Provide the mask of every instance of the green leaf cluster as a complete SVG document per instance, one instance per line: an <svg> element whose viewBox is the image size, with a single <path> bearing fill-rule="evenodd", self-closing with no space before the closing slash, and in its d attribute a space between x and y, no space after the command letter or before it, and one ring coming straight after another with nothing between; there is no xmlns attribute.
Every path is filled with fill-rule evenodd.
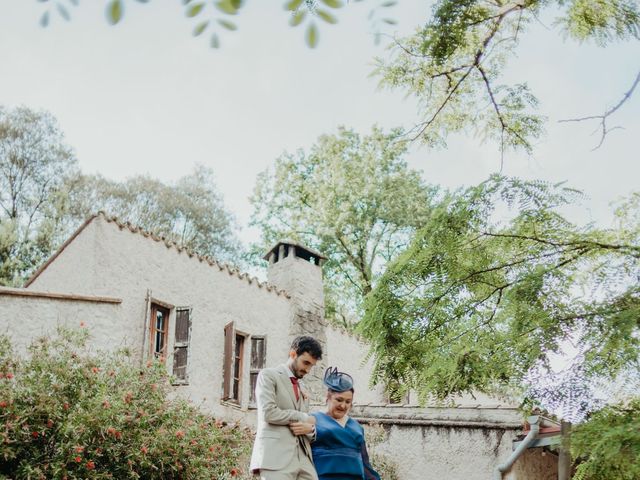
<svg viewBox="0 0 640 480"><path fill-rule="evenodd" d="M18 286L62 244L83 221L100 210L153 232L203 255L211 255L222 261L241 262L240 241L236 237L237 224L233 216L227 209L215 184L213 171L199 166L173 184L167 184L148 176L137 176L121 182L111 181L100 176L81 175L72 149L67 145L55 119L48 113L34 111L24 107L9 109L0 106L0 284Z"/></svg>
<svg viewBox="0 0 640 480"><path fill-rule="evenodd" d="M640 290L636 282L640 271L640 236L630 237L631 231L607 231L575 227L558 213L558 208L576 199L577 192L562 186L495 176L478 186L454 192L435 208L427 223L416 233L409 248L390 264L365 302L365 316L357 328L371 343L376 362L375 373L377 381L417 390L423 400L432 397L443 399L454 394L477 391L490 392L501 386L522 384L532 369L547 366L550 358L570 337L577 344L584 346L580 364L587 377L613 378L625 370L637 370L640 344Z"/></svg>
<svg viewBox="0 0 640 480"><path fill-rule="evenodd" d="M587 422L576 427L571 436L571 453L578 461L575 474L572 478L576 480L632 480L640 478L640 397L635 397L626 402L606 406L591 416Z"/></svg>
<svg viewBox="0 0 640 480"><path fill-rule="evenodd" d="M378 58L375 73L383 87L403 91L417 100L419 119L415 127L407 134L431 146L444 146L448 137L456 132L472 132L486 139L497 140L503 153L506 149L521 149L531 154L535 142L544 133L543 126L546 119L537 112L538 101L524 82L513 84L503 82L504 72L528 26L546 9L555 8L559 13L555 23L565 34L580 41L591 40L603 46L615 41L637 40L640 29L640 7L635 0L520 0L509 2L486 0L439 0L434 7L433 13L424 26L413 35L391 44L391 55L387 58Z"/></svg>
<svg viewBox="0 0 640 480"><path fill-rule="evenodd" d="M393 258L407 245L411 235L428 218L435 189L426 185L422 180L419 172L408 168L404 157L407 147L406 142L398 142L398 131L385 132L375 126L368 135L361 135L352 130L341 127L336 134L322 135L308 152L286 153L276 160L275 167L262 173L258 178L251 201L254 209L251 220L252 225L261 229L263 241L259 251L284 238L296 240L325 254L329 259L324 267L327 289L328 317L347 325L359 319L359 309L363 296L368 293L387 261Z"/></svg>
<svg viewBox="0 0 640 480"><path fill-rule="evenodd" d="M603 47L614 41L630 38L640 39L640 6L637 1L631 0L574 0L569 2L560 2L561 4L567 3L566 14L557 20L557 24L561 26L567 35L580 41L592 40Z"/></svg>
<svg viewBox="0 0 640 480"><path fill-rule="evenodd" d="M71 193L71 208L68 214L78 224L98 211L102 211L154 233L202 255L207 255L223 261L239 262L241 257L240 242L236 235L237 225L234 217L227 209L215 183L213 171L207 167L196 166L193 172L182 177L173 184L167 184L147 175L134 176L122 182L113 181L98 175L85 175L74 178Z"/></svg>
<svg viewBox="0 0 640 480"><path fill-rule="evenodd" d="M67 225L65 213L69 207L69 190L68 181L78 173L76 158L72 150L67 144L56 120L48 113L35 111L22 107L11 109L0 106L0 285L19 285L34 267L44 261L58 243L62 241Z"/></svg>

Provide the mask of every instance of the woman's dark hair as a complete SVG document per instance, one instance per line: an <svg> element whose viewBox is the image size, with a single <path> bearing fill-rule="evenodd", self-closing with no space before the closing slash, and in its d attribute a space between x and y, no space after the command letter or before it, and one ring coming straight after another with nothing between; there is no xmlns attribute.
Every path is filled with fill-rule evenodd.
<svg viewBox="0 0 640 480"><path fill-rule="evenodd" d="M322 348L319 342L315 338L308 336L297 336L293 341L291 345L291 350L295 351L296 355L301 355L306 352L310 354L314 359L319 360L322 358Z"/></svg>

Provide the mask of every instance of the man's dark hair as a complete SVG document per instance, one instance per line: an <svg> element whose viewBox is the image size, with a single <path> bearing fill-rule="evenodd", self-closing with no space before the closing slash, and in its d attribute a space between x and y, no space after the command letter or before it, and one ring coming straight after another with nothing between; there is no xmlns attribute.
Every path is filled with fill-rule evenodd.
<svg viewBox="0 0 640 480"><path fill-rule="evenodd" d="M306 352L310 354L314 359L319 360L322 358L322 348L319 342L315 338L308 336L297 336L293 341L291 345L291 350L295 351L296 355L301 355Z"/></svg>

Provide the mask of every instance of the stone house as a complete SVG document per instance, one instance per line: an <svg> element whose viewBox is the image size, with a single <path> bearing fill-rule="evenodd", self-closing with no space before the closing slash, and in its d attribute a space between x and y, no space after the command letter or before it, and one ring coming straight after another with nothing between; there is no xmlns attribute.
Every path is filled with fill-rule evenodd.
<svg viewBox="0 0 640 480"><path fill-rule="evenodd" d="M82 322L90 331L94 347L108 350L126 346L133 350L141 363L154 356L163 356L174 379L176 392L217 417L253 424L255 420L253 388L259 369L285 361L291 339L300 334L313 335L323 343L325 355L304 382L317 406L322 404L321 374L327 365L337 366L353 375L357 391L354 415L366 423L383 423L387 437L378 449L399 460L408 455L411 461L397 461L402 480L430 478L471 479L491 478L496 466L510 456L513 442L522 432L522 416L513 406L496 404L495 400L461 400L456 406L423 408L385 404L383 391L368 388L372 362L366 361L367 347L359 339L333 327L325 322L321 254L294 242L279 242L264 256L269 262L266 283L210 258L204 257L132 225L100 213L89 218L29 280L22 289L0 287L0 331L6 332L20 349L34 338L52 332L58 324L77 326ZM525 453L505 479L555 479L555 456L543 457L540 448Z"/></svg>

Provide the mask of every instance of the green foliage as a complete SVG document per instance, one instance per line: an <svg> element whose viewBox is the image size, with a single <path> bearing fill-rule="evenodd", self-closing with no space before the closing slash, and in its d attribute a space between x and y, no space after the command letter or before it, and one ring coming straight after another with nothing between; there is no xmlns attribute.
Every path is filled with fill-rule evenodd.
<svg viewBox="0 0 640 480"><path fill-rule="evenodd" d="M640 478L640 397L636 397L628 402L607 406L597 412L585 423L574 428L571 438L571 453L579 462L574 476L574 480L632 480Z"/></svg>
<svg viewBox="0 0 640 480"><path fill-rule="evenodd" d="M230 32L237 30L237 25L224 17L229 16L237 16L246 3L242 0L216 0L212 2L196 2L192 0L181 0L186 18L193 18L198 20L192 31L194 36L201 36L206 29L210 30L210 47L215 48L220 48L220 40L219 33L213 29L217 23ZM292 12L288 23L294 27L304 23L305 19L309 19L305 32L305 41L310 48L314 48L318 45L319 35L319 28L312 20L317 18L328 24L338 24L338 18L326 8L337 9L344 7L345 3L341 0L286 0L283 5L285 11ZM52 17L56 13L66 21L72 19L68 8L79 6L78 0L38 0L45 8L40 18L40 26L48 27ZM113 26L123 21L125 10L125 0L106 0L105 15L108 22ZM385 1L371 10L370 18L374 18L375 13L378 8L391 8L398 2L392 1ZM386 18L381 21L388 24L395 24L394 20ZM373 24L379 36L379 22L374 21ZM139 3L149 3L149 0L135 0ZM206 20L201 19L208 16Z"/></svg>
<svg viewBox="0 0 640 480"><path fill-rule="evenodd" d="M108 6L106 13L108 21L113 25L119 23L122 17L123 13L123 6L121 0L112 0Z"/></svg>
<svg viewBox="0 0 640 480"><path fill-rule="evenodd" d="M366 315L359 325L360 332L371 342L376 361L375 372L377 381L417 390L423 400L430 396L444 398L453 394L477 391L490 392L501 384L521 384L533 368L548 365L549 357L570 338L583 348L580 364L587 377L613 378L622 371L637 371L640 342L640 290L636 280L640 274L640 237L632 235L632 231L604 231L593 228L581 229L571 224L558 213L557 208L574 200L576 192L563 187L542 182L526 182L496 176L478 186L453 193L435 209L427 224L417 232L409 248L390 264L365 303Z"/></svg>
<svg viewBox="0 0 640 480"><path fill-rule="evenodd" d="M598 44L604 46L616 40L622 40L630 37L638 39L640 32L640 7L636 0L572 0L568 4L566 15L558 20L558 24L562 27L569 36L580 41L592 39Z"/></svg>
<svg viewBox="0 0 640 480"><path fill-rule="evenodd" d="M66 143L55 119L48 113L34 111L21 107L12 110L0 107L0 285L18 286L89 216L101 210L131 222L204 255L210 255L224 261L241 262L240 244L235 235L236 224L232 214L227 210L215 184L212 170L197 166L192 173L169 185L147 176L138 176L121 183L108 180L99 176L84 176L80 174L73 151Z"/></svg>
<svg viewBox="0 0 640 480"><path fill-rule="evenodd" d="M169 398L170 389L165 365L157 361L140 368L133 367L135 361L129 353L105 354L88 350L86 330L74 331L61 329L56 337L39 339L33 343L26 358L16 357L7 338L0 339L0 478L128 479L229 478L242 474L240 465L246 461L251 439L247 432L234 425L227 425L201 413L186 401Z"/></svg>
<svg viewBox="0 0 640 480"><path fill-rule="evenodd" d="M197 166L192 173L180 178L173 186L147 176L135 176L123 182L111 181L100 176L84 176L74 181L75 185L72 197L73 210L70 212L78 224L96 211L101 210L166 238L203 255L209 255L221 260L236 262L240 260L240 243L235 234L235 220L231 213L227 210L214 182L213 172L205 167Z"/></svg>
<svg viewBox="0 0 640 480"><path fill-rule="evenodd" d="M0 107L0 285L20 285L32 269L44 260L63 236L65 229L65 213L68 208L68 181L77 173L77 163L72 149L65 143L64 136L54 118L48 113L34 111L24 107L12 109Z"/></svg>
<svg viewBox="0 0 640 480"><path fill-rule="evenodd" d="M250 224L261 228L263 241L259 251L286 237L296 240L325 254L329 259L324 267L327 289L327 313L329 317L348 325L357 318L362 297L368 293L385 264L406 246L412 232L427 220L434 191L421 180L419 172L409 169L403 157L406 152L406 143L397 141L398 131L386 133L375 126L370 134L362 136L351 130L340 128L337 134L321 136L309 152L299 151L295 154L284 154L276 161L275 168L259 175L251 201L254 209Z"/></svg>
<svg viewBox="0 0 640 480"><path fill-rule="evenodd" d="M616 40L638 39L640 28L640 16L638 4L633 0L520 0L512 2L499 2L488 0L441 0L436 3L431 18L413 35L391 45L392 53L390 59L378 59L375 72L382 86L402 90L417 100L420 119L416 126L407 134L431 146L443 146L451 133L470 131L490 139L497 140L503 152L508 148L532 152L533 142L544 133L543 126L546 119L536 112L538 101L524 83L513 85L500 82L510 58L514 58L520 38L526 33L527 26L546 8L559 7L560 15L555 23L570 37L580 40L593 40L602 46Z"/></svg>
<svg viewBox="0 0 640 480"><path fill-rule="evenodd" d="M469 40L468 36L470 24L480 22L489 16L488 7L479 0L462 0L454 2L446 0L440 0L435 6L432 20L426 29L422 50L430 56L437 65L441 66L458 50L465 47Z"/></svg>

